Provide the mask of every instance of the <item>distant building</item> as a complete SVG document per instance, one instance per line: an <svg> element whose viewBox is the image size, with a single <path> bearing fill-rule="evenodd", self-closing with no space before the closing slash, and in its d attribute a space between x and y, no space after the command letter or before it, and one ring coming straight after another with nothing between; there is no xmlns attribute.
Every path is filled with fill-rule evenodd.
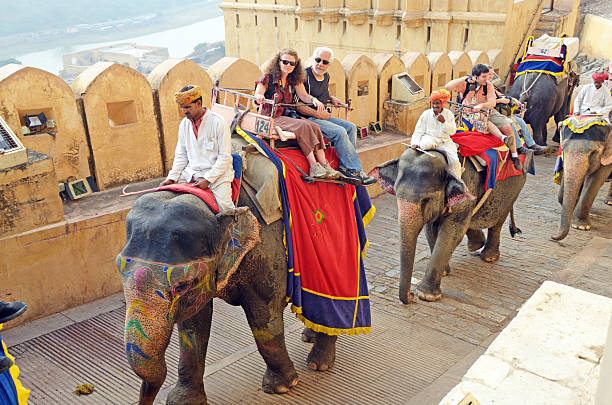
<svg viewBox="0 0 612 405"><path fill-rule="evenodd" d="M146 75L152 71L158 64L169 58L168 49L163 47L143 46L132 43L120 43L118 44L71 53L63 55L63 70L60 71L60 76L65 79L71 79L75 77L88 67L98 62L112 62L128 66Z"/></svg>

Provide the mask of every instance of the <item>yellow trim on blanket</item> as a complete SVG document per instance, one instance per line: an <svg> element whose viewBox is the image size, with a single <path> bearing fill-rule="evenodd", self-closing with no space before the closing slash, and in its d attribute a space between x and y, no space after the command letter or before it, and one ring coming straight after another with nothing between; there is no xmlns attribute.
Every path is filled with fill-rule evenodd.
<svg viewBox="0 0 612 405"><path fill-rule="evenodd" d="M579 128L575 127L572 121L572 118L568 118L562 122L562 125L565 126L569 127L572 132L577 133L583 133L588 129L595 125L601 125L606 126L607 124L605 120L595 121L592 122L587 125L584 126ZM585 122L588 120L582 121L580 121L576 119L579 123Z"/></svg>
<svg viewBox="0 0 612 405"><path fill-rule="evenodd" d="M374 205L372 204L370 209L362 218L362 219L364 226L367 226L372 219L376 211L376 209Z"/></svg>
<svg viewBox="0 0 612 405"><path fill-rule="evenodd" d="M553 176L553 180L557 185L561 185L561 181L562 171L556 173L555 172Z"/></svg>
<svg viewBox="0 0 612 405"><path fill-rule="evenodd" d="M19 367L14 363L9 369L9 371L16 389L18 400L18 405L27 405L27 401L31 391L26 389L18 378L20 374ZM9 354L5 343L2 340L2 348L4 355L10 359L15 363L15 358ZM1 331L4 325L0 323L0 329Z"/></svg>
<svg viewBox="0 0 612 405"><path fill-rule="evenodd" d="M328 298L339 300L351 300L368 299L371 297L367 296L347 297L341 297L333 296L326 294L313 291L302 286L301 289L315 295L322 296Z"/></svg>
<svg viewBox="0 0 612 405"><path fill-rule="evenodd" d="M519 73L517 72L515 76L517 76L517 77L526 73L542 73L551 75L555 76L559 76L564 74L565 72L565 70L557 73L549 72L551 71L539 70L526 70Z"/></svg>
<svg viewBox="0 0 612 405"><path fill-rule="evenodd" d="M330 335L339 335L343 334L352 336L362 334L367 334L371 332L372 327L359 327L347 329L337 328L331 328L321 325L315 323L309 320L302 315L301 307L296 307L292 305L291 310L296 316L299 319L303 322L305 326L311 329L316 332L324 333Z"/></svg>

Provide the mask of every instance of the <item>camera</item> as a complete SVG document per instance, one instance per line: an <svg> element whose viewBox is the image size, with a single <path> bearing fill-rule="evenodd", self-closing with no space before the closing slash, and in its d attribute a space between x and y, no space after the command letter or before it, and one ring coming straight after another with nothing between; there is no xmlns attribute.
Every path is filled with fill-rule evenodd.
<svg viewBox="0 0 612 405"><path fill-rule="evenodd" d="M475 91L477 88L477 83L475 82L470 82L470 80L476 80L474 76L470 75L468 75L466 79L466 93L470 92L471 91Z"/></svg>

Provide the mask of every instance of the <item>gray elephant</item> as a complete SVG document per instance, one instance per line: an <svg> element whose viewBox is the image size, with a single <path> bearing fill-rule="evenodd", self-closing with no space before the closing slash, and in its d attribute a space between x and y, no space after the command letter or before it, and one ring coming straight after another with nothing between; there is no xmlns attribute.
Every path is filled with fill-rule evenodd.
<svg viewBox="0 0 612 405"><path fill-rule="evenodd" d="M547 131L546 124L553 115L556 123L561 123L569 113L571 98L573 91L579 82L579 78L574 72L570 72L569 77L555 78L552 75L529 72L517 77L508 94L508 95L528 104L524 117L525 122L531 125L533 132L533 137L537 144L545 147L547 143Z"/></svg>
<svg viewBox="0 0 612 405"><path fill-rule="evenodd" d="M396 195L397 199L401 244L399 298L404 303L410 303L413 295L410 291L417 237L424 226L431 254L423 280L416 287L417 296L422 300L433 301L440 299L442 295L440 284L442 275L450 272L449 261L454 250L467 232L469 251L475 251L484 247L479 256L484 260L490 262L498 260L500 255L499 246L501 229L517 198L525 182L525 174L510 177L496 182L496 186L474 215L473 211L485 194L484 187L484 177L470 163L466 164L462 177L463 183L450 174L444 157L438 152L422 153L408 148L399 158L385 163L372 170L370 174L377 178L379 183L386 191ZM486 239L482 231L488 228L488 234Z"/></svg>
<svg viewBox="0 0 612 405"><path fill-rule="evenodd" d="M560 227L558 233L552 236L552 240L562 240L569 234L570 223L574 229L590 230L591 226L589 211L599 190L612 172L612 132L609 125L594 125L580 133L576 133L568 126L563 126L561 130L561 145L563 152L563 173L557 201L562 205ZM608 198L612 197L612 186Z"/></svg>
<svg viewBox="0 0 612 405"><path fill-rule="evenodd" d="M173 324L177 324L180 344L179 381L168 397L167 403L178 405L200 405L208 403L203 384L205 360L210 331L214 297L219 297L231 304L242 306L260 353L267 365L262 384L263 391L269 393L284 393L297 384L298 376L285 346L283 312L286 302L287 264L283 241L283 221L279 220L266 225L246 192L241 192L237 209L215 214L195 195L162 191L140 196L127 216L127 243L116 259L121 274L127 307L125 327L126 354L131 367L142 380L139 405L152 404L166 376L165 352L173 330ZM307 361L311 369L326 370L334 364L336 337L316 332L313 346Z"/></svg>

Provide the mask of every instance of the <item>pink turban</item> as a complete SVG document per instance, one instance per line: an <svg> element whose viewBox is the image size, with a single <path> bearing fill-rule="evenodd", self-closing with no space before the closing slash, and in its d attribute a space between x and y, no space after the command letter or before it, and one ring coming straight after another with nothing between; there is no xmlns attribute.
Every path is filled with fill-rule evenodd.
<svg viewBox="0 0 612 405"><path fill-rule="evenodd" d="M593 73L592 77L594 81L598 82L602 82L607 80L608 78L608 73L604 71L600 71L602 72L597 72Z"/></svg>

